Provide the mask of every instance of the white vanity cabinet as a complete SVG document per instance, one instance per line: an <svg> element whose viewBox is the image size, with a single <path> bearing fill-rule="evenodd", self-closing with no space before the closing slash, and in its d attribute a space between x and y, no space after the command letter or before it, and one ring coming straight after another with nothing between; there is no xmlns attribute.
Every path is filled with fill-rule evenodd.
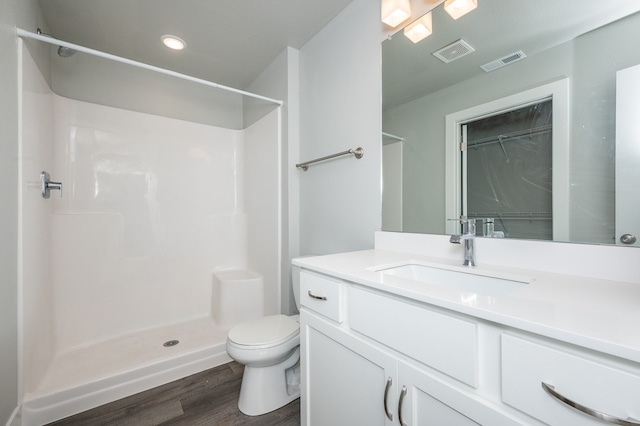
<svg viewBox="0 0 640 426"><path fill-rule="evenodd" d="M302 424L311 426L360 425L568 425L640 425L640 367L638 363L558 341L550 338L474 317L353 282L304 269L301 275L301 290Z"/></svg>
<svg viewBox="0 0 640 426"><path fill-rule="evenodd" d="M496 416L481 403L470 399L441 381L403 361L387 351L382 350L360 338L303 309L301 317L303 344L303 368L302 425L418 425L430 424L439 425L474 425L479 424L444 402L450 400L466 406L465 411L479 411L482 418L495 420L484 424L518 424L503 421L500 415Z"/></svg>
<svg viewBox="0 0 640 426"><path fill-rule="evenodd" d="M302 403L301 412L303 425L317 426L330 425L473 425L477 424L504 425L523 424L502 412L493 404L474 394L474 388L477 379L476 326L472 321L431 311L425 307L388 298L383 295L365 290L353 284L305 271L301 275L301 311Z"/></svg>

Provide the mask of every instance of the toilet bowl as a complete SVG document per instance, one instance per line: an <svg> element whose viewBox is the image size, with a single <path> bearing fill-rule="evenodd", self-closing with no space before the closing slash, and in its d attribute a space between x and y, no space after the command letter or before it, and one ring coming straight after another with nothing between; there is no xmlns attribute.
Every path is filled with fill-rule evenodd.
<svg viewBox="0 0 640 426"><path fill-rule="evenodd" d="M289 393L286 380L287 370L297 365L299 361L299 326L298 322L284 315L275 315L245 322L231 329L229 333L226 346L228 355L239 363L245 365L238 405L240 411L247 415L260 415L278 409L299 397L299 387L293 392Z"/></svg>
<svg viewBox="0 0 640 426"><path fill-rule="evenodd" d="M229 331L226 346L227 354L238 363L245 365L238 404L239 410L246 415L255 416L273 411L300 397L299 382L300 338L300 329L297 316L272 315L247 321L234 327ZM292 275L294 298L299 309L299 269L293 266Z"/></svg>

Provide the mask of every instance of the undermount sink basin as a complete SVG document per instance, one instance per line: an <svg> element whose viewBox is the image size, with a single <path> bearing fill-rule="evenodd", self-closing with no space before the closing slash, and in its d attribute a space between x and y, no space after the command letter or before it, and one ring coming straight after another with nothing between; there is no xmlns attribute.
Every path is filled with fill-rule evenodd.
<svg viewBox="0 0 640 426"><path fill-rule="evenodd" d="M395 266L389 265L376 268L374 270L384 275L400 277L424 283L432 284L460 291L475 293L491 296L504 296L532 282L534 279L530 277L513 275L494 272L482 271L451 266L412 262Z"/></svg>

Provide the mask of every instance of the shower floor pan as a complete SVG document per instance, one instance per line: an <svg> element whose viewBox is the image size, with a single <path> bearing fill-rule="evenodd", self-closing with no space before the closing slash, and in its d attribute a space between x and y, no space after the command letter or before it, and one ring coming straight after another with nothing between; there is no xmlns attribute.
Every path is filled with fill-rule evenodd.
<svg viewBox="0 0 640 426"><path fill-rule="evenodd" d="M210 317L198 319L128 334L56 355L36 390L25 395L22 405L22 426L45 424L98 406L231 361L226 352L227 329L218 328ZM175 340L180 342L176 344L163 344Z"/></svg>

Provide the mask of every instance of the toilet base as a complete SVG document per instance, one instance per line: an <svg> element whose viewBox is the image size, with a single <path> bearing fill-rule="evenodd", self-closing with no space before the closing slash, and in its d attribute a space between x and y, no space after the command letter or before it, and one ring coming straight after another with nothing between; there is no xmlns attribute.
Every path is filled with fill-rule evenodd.
<svg viewBox="0 0 640 426"><path fill-rule="evenodd" d="M268 413L282 407L287 404L300 397L299 391L291 395L288 394L285 373L287 369L294 366L299 361L300 353L299 345L286 360L278 364L267 367L253 367L245 366L241 387L238 405L239 410L246 415L252 416L256 416Z"/></svg>

